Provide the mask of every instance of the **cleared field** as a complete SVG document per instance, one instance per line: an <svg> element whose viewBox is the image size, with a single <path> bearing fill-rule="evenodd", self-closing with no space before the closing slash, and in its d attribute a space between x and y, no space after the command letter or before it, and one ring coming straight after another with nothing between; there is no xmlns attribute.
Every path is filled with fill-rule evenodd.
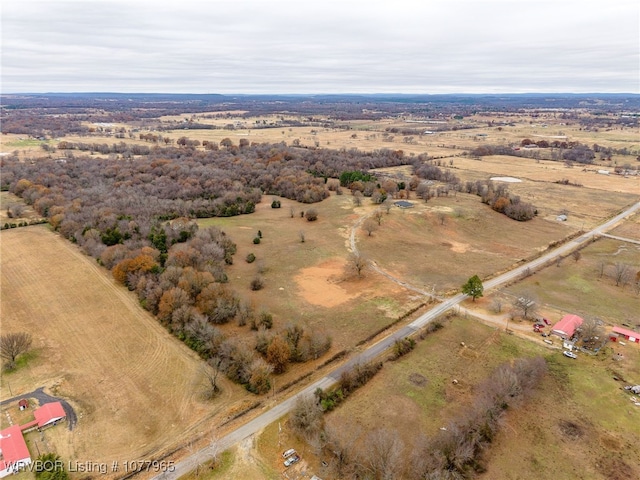
<svg viewBox="0 0 640 480"><path fill-rule="evenodd" d="M0 192L0 224L4 225L6 223L19 223L23 221L30 221L41 217L35 212L31 206L27 206L22 199L9 192ZM13 204L19 204L24 205L24 210L21 217L17 218L10 218L7 211L8 207Z"/></svg>
<svg viewBox="0 0 640 480"><path fill-rule="evenodd" d="M2 388L3 399L45 386L49 392L68 399L80 418L72 434L63 426L46 431L49 442L64 459L101 462L149 459L197 435L198 422L220 416L245 394L241 388L222 379L224 390L222 397L214 402L206 402L201 398L203 377L201 361L185 346L166 332L154 318L140 308L135 297L112 280L109 273L78 251L75 246L42 226L22 228L0 232L2 264L1 286L2 331L27 331L34 337L34 356L24 366L9 374L3 374L3 384L10 383L11 389Z"/></svg>
<svg viewBox="0 0 640 480"><path fill-rule="evenodd" d="M281 198L281 209L271 209L271 197L265 196L253 214L235 217L200 220L200 226L215 225L221 228L237 243L238 251L228 272L230 285L257 308L274 313L275 329L292 322L326 330L332 335L334 342L332 352L351 347L357 342L390 323L408 310L420 304L420 299L386 279L371 273L359 279L348 272L349 230L360 214L373 206L354 210L350 195L332 196L320 203L308 205ZM258 291L250 291L250 282L258 273L259 268L264 270L265 289ZM310 222L300 216L300 212L310 208L318 210L318 221ZM256 256L256 262L249 264L244 260L250 252ZM262 233L262 241L257 245L252 243L259 229ZM305 237L304 243L299 239L302 230Z"/></svg>
<svg viewBox="0 0 640 480"><path fill-rule="evenodd" d="M396 276L428 290L435 286L436 292L442 293L452 289L458 289L470 276L477 274L482 278L503 270L547 248L550 242L560 239L569 233L564 226L538 218L525 222L514 221L482 204L477 196L460 194L455 197L434 198L427 203L417 199L414 208L403 210L394 207L391 214L383 216L381 227L370 236L362 230L359 235L358 247L367 257L374 259L379 266Z"/></svg>
<svg viewBox="0 0 640 480"><path fill-rule="evenodd" d="M640 410L629 402L628 396L612 378L611 371L631 380L640 376L640 348L616 346L601 356L593 358L582 355L577 361L565 358L559 353L482 325L473 320L456 318L444 328L421 341L413 352L397 361L385 364L383 370L364 387L352 395L347 402L326 416L326 421L334 425L363 432L380 427L395 430L404 443L408 455L418 432L433 435L474 399L474 387L496 366L515 357L539 355L546 357L550 370L537 392L518 409L508 411L501 430L488 452L486 459L487 471L478 478L592 479L637 478L640 473L637 465L640 449L636 441L640 432L637 420ZM277 430L266 430L260 443L274 445L277 441ZM265 458L274 458L279 452L274 448L262 451ZM320 465L307 448L305 457L311 465ZM620 361L611 360L619 350L624 355Z"/></svg>
<svg viewBox="0 0 640 480"><path fill-rule="evenodd" d="M483 156L480 161L464 157L454 159L454 168L478 173L485 173L487 178L494 176L508 175L534 181L551 183L565 179L575 184L581 184L583 188L635 194L640 193L640 176L626 178L616 175L603 175L596 172L602 168L594 164L581 169L581 165L569 169L561 162L546 160L537 161L532 159L510 156Z"/></svg>
<svg viewBox="0 0 640 480"><path fill-rule="evenodd" d="M616 263L628 265L632 279L640 269L640 245L602 238L581 250L581 257L577 262L571 257L564 259L559 267L550 266L519 283L505 290L513 295L522 291L532 292L543 303L565 313L574 313L579 315L600 317L610 324L619 324L625 322L640 323L640 297L630 283L624 287L615 285L615 281L612 277Z"/></svg>

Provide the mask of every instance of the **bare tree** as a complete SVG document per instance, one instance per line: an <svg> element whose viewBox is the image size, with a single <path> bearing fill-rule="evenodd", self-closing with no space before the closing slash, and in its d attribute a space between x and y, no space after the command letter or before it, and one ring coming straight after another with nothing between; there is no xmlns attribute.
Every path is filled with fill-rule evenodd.
<svg viewBox="0 0 640 480"><path fill-rule="evenodd" d="M528 292L520 293L513 301L513 306L516 310L520 312L522 317L526 319L530 317L537 310L538 304L536 297L532 293Z"/></svg>
<svg viewBox="0 0 640 480"><path fill-rule="evenodd" d="M378 226L380 226L383 217L383 213L382 209L378 209L374 212L373 217L376 221Z"/></svg>
<svg viewBox="0 0 640 480"><path fill-rule="evenodd" d="M359 278L363 276L363 272L368 267L368 261L361 253L357 252L353 253L349 256L349 262L348 266L351 271L356 274Z"/></svg>
<svg viewBox="0 0 640 480"><path fill-rule="evenodd" d="M363 224L363 228L368 234L368 236L372 236L372 233L378 228L378 224L372 219L366 219Z"/></svg>
<svg viewBox="0 0 640 480"><path fill-rule="evenodd" d="M403 455L404 445L397 432L393 432L387 429L380 428L372 431L367 435L364 444L366 446L365 451L360 453L361 460L360 463L371 478L383 480L391 480L403 477Z"/></svg>
<svg viewBox="0 0 640 480"><path fill-rule="evenodd" d="M387 198L383 203L382 205L385 210L386 214L389 214L393 204L391 200Z"/></svg>
<svg viewBox="0 0 640 480"><path fill-rule="evenodd" d="M598 338L602 337L604 333L603 324L602 320L596 317L587 316L584 320L582 324L579 329L583 342L588 343L592 342Z"/></svg>
<svg viewBox="0 0 640 480"><path fill-rule="evenodd" d="M204 394L207 399L212 399L219 395L222 391L217 382L223 360L220 356L214 356L207 361L207 363L211 368L204 367L203 370L206 380L206 386Z"/></svg>
<svg viewBox="0 0 640 480"><path fill-rule="evenodd" d="M16 360L18 356L28 351L32 344L32 337L29 333L23 332L18 332L16 333L8 333L0 336L0 357L5 360L7 369L13 369L16 365Z"/></svg>
<svg viewBox="0 0 640 480"><path fill-rule="evenodd" d="M220 459L220 455L223 451L218 435L214 432L211 432L209 444L207 448L207 452L208 456L211 460L213 469L216 467Z"/></svg>
<svg viewBox="0 0 640 480"><path fill-rule="evenodd" d="M353 194L353 200L354 206L358 207L362 205L362 193L359 191L355 191Z"/></svg>
<svg viewBox="0 0 640 480"><path fill-rule="evenodd" d="M305 241L305 234L304 230L300 230L299 232L299 236L301 243L304 243Z"/></svg>
<svg viewBox="0 0 640 480"><path fill-rule="evenodd" d="M491 306L492 310L496 313L500 313L502 312L503 304L502 299L498 298L499 297L494 297L492 300Z"/></svg>
<svg viewBox="0 0 640 480"><path fill-rule="evenodd" d="M617 286L621 286L624 288L629 281L631 276L630 268L628 264L618 262L614 264L613 274L612 274Z"/></svg>
<svg viewBox="0 0 640 480"><path fill-rule="evenodd" d="M323 427L323 412L315 396L305 395L297 398L290 415L289 420L289 424L294 431L305 439L313 438L321 432Z"/></svg>
<svg viewBox="0 0 640 480"><path fill-rule="evenodd" d="M574 258L575 262L578 262L580 260L581 256L581 252L578 250L577 250L572 253L573 260Z"/></svg>
<svg viewBox="0 0 640 480"><path fill-rule="evenodd" d="M447 215L443 212L439 212L437 215L437 216L439 220L441 225L444 225L446 222Z"/></svg>
<svg viewBox="0 0 640 480"><path fill-rule="evenodd" d="M330 459L329 466L337 478L343 478L352 473L355 467L355 460L356 454L355 447L361 435L361 431L359 427L353 424L347 425L342 424L337 426L333 424L329 424L325 427L326 451Z"/></svg>
<svg viewBox="0 0 640 480"><path fill-rule="evenodd" d="M9 218L18 218L22 217L23 214L25 209L25 205L17 203L13 203L8 206L7 210L7 214Z"/></svg>
<svg viewBox="0 0 640 480"><path fill-rule="evenodd" d="M602 278L604 274L606 265L604 261L601 261L599 264L599 278Z"/></svg>

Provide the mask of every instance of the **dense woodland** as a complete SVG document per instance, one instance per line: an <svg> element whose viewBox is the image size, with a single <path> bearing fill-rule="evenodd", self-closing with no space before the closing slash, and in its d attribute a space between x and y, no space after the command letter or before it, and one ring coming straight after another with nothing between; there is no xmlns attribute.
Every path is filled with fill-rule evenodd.
<svg viewBox="0 0 640 480"><path fill-rule="evenodd" d="M366 171L372 168L407 163L401 152L384 150L368 154L354 151L308 150L277 145L246 145L242 147L227 143L217 150L198 150L183 142L182 146L152 147L145 155L102 158L73 152L58 160L44 157L26 163L11 155L1 159L3 187L21 197L51 224L53 228L111 271L115 279L137 293L143 307L156 315L159 321L207 360L214 368L256 393L264 393L270 389L270 373L284 373L289 363L317 359L331 347L331 340L326 333L286 322L275 330L272 315L243 301L227 284L225 266L234 263L235 244L225 233L216 228L199 229L194 219L199 217L228 216L252 213L264 192L308 203L319 202L329 195L328 177L338 177L342 171ZM232 321L257 331L251 342L234 337L227 338L220 326ZM364 183L350 182L350 186L370 196L383 188L368 175Z"/></svg>

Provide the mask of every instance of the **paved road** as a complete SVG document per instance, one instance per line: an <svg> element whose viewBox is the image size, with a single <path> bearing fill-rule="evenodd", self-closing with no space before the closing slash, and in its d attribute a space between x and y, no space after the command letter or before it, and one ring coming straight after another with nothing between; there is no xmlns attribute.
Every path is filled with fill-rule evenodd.
<svg viewBox="0 0 640 480"><path fill-rule="evenodd" d="M214 454L227 449L272 423L290 411L298 397L312 394L318 388L325 389L335 384L344 370L351 368L358 363L362 363L375 358L393 345L395 341L411 335L467 298L465 294L458 294L439 304L408 325L400 328L356 356L324 377L297 394L285 400L218 440L215 446L205 448L177 463L173 472L166 472L155 477L154 480L165 480L176 479L192 471L199 465L211 459ZM546 264L554 261L557 257L569 255L573 251L581 247L583 243L611 228L626 217L640 210L640 201L620 214L596 228L532 261L504 274L484 282L485 289L490 289L517 279L528 270L533 271ZM355 231L366 217L362 217L356 222L351 233L351 245L355 252ZM429 294L409 285L407 288L429 295Z"/></svg>
<svg viewBox="0 0 640 480"><path fill-rule="evenodd" d="M608 234L602 234L603 237L605 237L629 243L632 243L640 245L640 241L638 240L631 239L612 235Z"/></svg>
<svg viewBox="0 0 640 480"><path fill-rule="evenodd" d="M56 397L51 396L44 392L44 387L40 387L34 391L7 399L0 402L0 405L4 405L9 403L16 402L24 398L25 399L34 398L38 401L40 406L49 403L60 402L65 412L69 430L73 430L73 429L77 422L77 416L73 408L66 400Z"/></svg>

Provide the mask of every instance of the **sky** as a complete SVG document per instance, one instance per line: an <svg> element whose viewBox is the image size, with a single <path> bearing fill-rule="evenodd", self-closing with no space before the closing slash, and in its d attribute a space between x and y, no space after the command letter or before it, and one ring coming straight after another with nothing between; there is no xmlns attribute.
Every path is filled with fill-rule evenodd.
<svg viewBox="0 0 640 480"><path fill-rule="evenodd" d="M376 93L403 93L407 94L565 92L640 93L640 2L634 0L179 0L2 0L0 13L1 29L1 93L82 92L268 94Z"/></svg>

